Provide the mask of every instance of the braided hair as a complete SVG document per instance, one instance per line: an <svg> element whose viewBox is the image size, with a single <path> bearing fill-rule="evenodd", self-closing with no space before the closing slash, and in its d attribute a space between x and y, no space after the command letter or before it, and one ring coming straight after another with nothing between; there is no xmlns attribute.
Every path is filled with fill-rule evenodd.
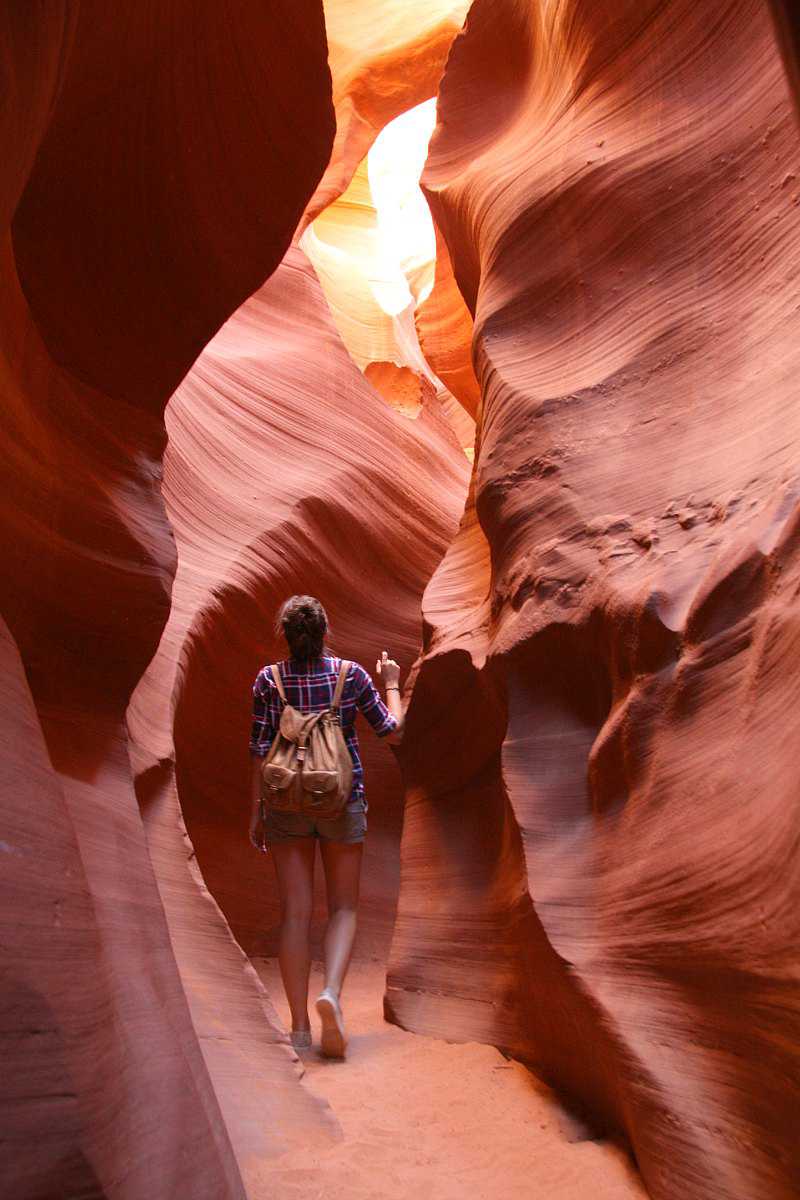
<svg viewBox="0 0 800 1200"><path fill-rule="evenodd" d="M285 636L291 656L299 660L304 661L316 658L325 652L330 652L324 641L328 626L327 614L318 599L308 595L294 595L287 599L281 606L278 613L275 629L276 634Z"/></svg>

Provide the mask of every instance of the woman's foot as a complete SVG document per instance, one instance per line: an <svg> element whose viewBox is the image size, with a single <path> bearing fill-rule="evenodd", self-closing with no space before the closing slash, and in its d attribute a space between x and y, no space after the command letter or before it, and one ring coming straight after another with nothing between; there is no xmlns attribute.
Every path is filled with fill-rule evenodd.
<svg viewBox="0 0 800 1200"><path fill-rule="evenodd" d="M320 994L316 1001L316 1009L320 1017L322 1025L321 1036L321 1048L324 1055L330 1057L344 1057L347 1041L345 1033L342 1011L337 997L333 991L326 987Z"/></svg>
<svg viewBox="0 0 800 1200"><path fill-rule="evenodd" d="M290 1038L292 1045L295 1049L303 1049L310 1048L312 1044L312 1037L310 1029L301 1029L290 1031Z"/></svg>

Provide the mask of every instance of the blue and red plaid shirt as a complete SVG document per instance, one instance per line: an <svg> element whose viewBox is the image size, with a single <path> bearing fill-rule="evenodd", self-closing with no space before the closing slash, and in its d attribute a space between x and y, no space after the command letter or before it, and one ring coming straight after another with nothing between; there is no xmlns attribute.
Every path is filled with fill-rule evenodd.
<svg viewBox="0 0 800 1200"><path fill-rule="evenodd" d="M363 773L355 724L356 712L361 711L379 737L396 730L397 722L382 700L370 675L357 662L352 662L345 679L340 706L342 730L353 761L353 779L351 799L364 794ZM291 658L278 663L288 703L304 713L323 711L330 706L337 681L342 658L323 655L311 661L302 661ZM267 665L258 672L253 687L253 708L250 750L253 755L265 756L268 752L280 723L283 705Z"/></svg>

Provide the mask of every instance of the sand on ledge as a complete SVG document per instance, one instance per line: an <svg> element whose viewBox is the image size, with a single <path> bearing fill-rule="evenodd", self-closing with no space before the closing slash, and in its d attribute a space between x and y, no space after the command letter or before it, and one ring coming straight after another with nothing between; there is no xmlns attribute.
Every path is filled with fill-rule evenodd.
<svg viewBox="0 0 800 1200"><path fill-rule="evenodd" d="M319 967L312 969L310 1008L315 1046L301 1053L302 1086L329 1104L341 1128L342 1139L332 1146L308 1145L275 1158L266 1169L271 1195L276 1200L323 1197L332 1200L481 1200L642 1200L647 1194L626 1152L611 1143L588 1140L588 1132L565 1113L553 1093L520 1064L508 1060L493 1047L472 1043L453 1043L408 1032L383 1020L384 967L381 962L356 960L351 966L342 997L349 1037L347 1061L325 1060L318 1051L318 1022L312 1004L323 983ZM288 1012L276 959L255 959L254 963L287 1030Z"/></svg>

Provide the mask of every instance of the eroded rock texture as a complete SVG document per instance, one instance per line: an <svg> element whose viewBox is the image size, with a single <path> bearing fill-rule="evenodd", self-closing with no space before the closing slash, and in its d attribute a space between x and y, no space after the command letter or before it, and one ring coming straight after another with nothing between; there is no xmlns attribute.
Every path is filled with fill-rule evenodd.
<svg viewBox="0 0 800 1200"><path fill-rule="evenodd" d="M421 592L457 528L469 465L432 389L414 417L387 403L352 362L336 330L316 276L303 252L293 247L277 272L212 340L169 404L164 493L180 550L171 617L158 654L137 693L131 714L131 728L146 762L175 756L181 805L204 878L248 953L275 953L278 910L271 863L253 854L246 837L251 682L261 664L285 655L285 644L273 634L274 613L285 596L312 587L324 602L331 621L332 642L373 669L375 652L388 644L407 671L419 650ZM401 785L392 757L366 733L363 738L370 816L359 953L386 956L397 888L397 848L401 819Z"/></svg>
<svg viewBox="0 0 800 1200"><path fill-rule="evenodd" d="M325 0L324 7L337 132L328 165L297 229L298 237L311 220L344 192L376 136L394 118L435 94L452 39L460 31L470 0L335 0Z"/></svg>
<svg viewBox="0 0 800 1200"><path fill-rule="evenodd" d="M321 6L246 2L227 12L214 5L145 3L119 5L36 3L3 7L2 32L2 281L0 285L0 381L6 490L0 527L3 562L3 805L2 1190L6 1196L240 1196L244 1191L207 1064L226 1055L215 1000L241 1022L248 1004L257 1009L261 1040L276 1039L224 921L198 888L183 891L185 926L202 928L206 960L228 963L204 992L211 1014L204 1029L188 1007L132 783L124 725L127 701L158 643L167 615L176 556L159 489L164 432L161 414L169 394L207 339L279 262L329 157L334 127ZM272 1094L295 1076L286 1050L274 1046ZM186 872L186 852L170 860L175 891ZM268 1125L257 1135L275 1152L282 1134ZM219 1041L202 1055L197 1031ZM152 802L157 780L150 779L142 800Z"/></svg>
<svg viewBox="0 0 800 1200"><path fill-rule="evenodd" d="M792 0L771 0L771 4L778 41L782 51L787 72L794 94L798 113L800 117L800 12Z"/></svg>
<svg viewBox="0 0 800 1200"><path fill-rule="evenodd" d="M406 746L401 895L387 988L387 1013L411 1028L495 1043L529 1061L606 1125L626 1130L653 1196L769 1200L796 1195L798 844L793 725L800 651L796 449L798 140L778 45L796 82L796 24L789 4L757 2L477 0L448 61L426 181L440 241L435 287L424 297L430 261L409 269L411 304L388 313L351 267L376 222L363 159L383 123L432 94L467 4L331 0L324 15L318 4L55 3L8 6L3 16L0 379L8 493L0 533L5 569L0 630L3 794L3 1191L13 1195L257 1197L271 1193L270 1160L342 1136L329 1111L300 1087L267 995L230 933L252 954L274 952L276 890L244 838L249 685L258 666L282 650L268 625L279 600L313 583L331 613L335 645L365 661L386 641L405 669L417 655L422 591L424 654L414 667ZM365 742L371 815L359 949L382 956L389 941L398 882L399 790L386 749ZM164 492L181 565L160 496L165 404L171 393ZM461 513L475 416L479 435L466 509Z"/></svg>
<svg viewBox="0 0 800 1200"><path fill-rule="evenodd" d="M292 591L313 591L322 598L332 622L332 645L372 667L375 653L386 645L407 670L420 650L420 595L457 528L469 474L463 446L473 441L473 421L433 376L420 351L414 324L414 298L433 273L433 260L404 264L408 277L380 281L407 293L410 302L393 314L381 306L374 290L376 217L364 155L385 121L431 96L467 4L410 9L390 2L373 6L367 22L363 6L332 3L326 9L338 133L329 168L297 229L306 233L272 277L213 338L170 401L163 491L180 553L170 622L128 714L139 780L160 779L159 823L173 829L183 815L206 884L249 954L275 954L279 901L271 863L254 855L245 836L251 683L259 666L286 653L271 627L277 606ZM397 896L402 792L393 757L366 732L362 740L370 809L357 954L386 958ZM324 915L322 879L317 879L317 917ZM309 229L306 223L325 201L332 201ZM199 972L202 959L189 947L189 955Z"/></svg>
<svg viewBox="0 0 800 1200"><path fill-rule="evenodd" d="M474 445L474 397L479 393L468 353L471 319L447 267L446 249L438 262L430 217L426 214L431 235L429 248L414 249L405 256L396 248L390 254L386 243L394 227L382 229L370 180L374 159L363 159L346 190L309 227L299 243L314 267L336 327L350 356L385 399L409 415L418 410L424 395L433 392L465 449ZM440 365L457 392L452 393L435 371ZM423 328L430 344L422 352L419 331ZM452 349L435 353L446 345Z"/></svg>
<svg viewBox="0 0 800 1200"><path fill-rule="evenodd" d="M415 309L414 319L421 350L430 368L442 383L473 418L477 415L480 399L480 388L476 379L471 356L473 321L455 280L446 243L437 226L435 276L432 290Z"/></svg>
<svg viewBox="0 0 800 1200"><path fill-rule="evenodd" d="M768 10L759 3L544 4L478 0L451 52L439 97L439 120L423 182L475 324L473 349L483 406L470 501L459 533L425 594L426 650L416 675L403 754L407 785L401 895L386 996L387 1012L411 1028L493 1041L523 1056L590 1108L600 1122L626 1129L654 1197L787 1197L798 1190L798 820L795 733L800 656L796 381L800 359L797 128ZM431 863L436 862L436 906L430 905Z"/></svg>

